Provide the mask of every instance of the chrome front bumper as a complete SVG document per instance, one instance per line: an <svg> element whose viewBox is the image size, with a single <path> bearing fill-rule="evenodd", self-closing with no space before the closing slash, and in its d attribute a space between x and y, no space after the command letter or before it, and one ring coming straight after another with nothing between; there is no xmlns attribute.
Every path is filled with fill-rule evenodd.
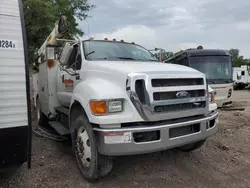
<svg viewBox="0 0 250 188"><path fill-rule="evenodd" d="M190 143L205 139L210 136L216 133L217 129L218 115L218 111L212 113L206 117L193 120L186 121L175 123L171 123L154 126L143 126L123 128L112 129L108 129L94 128L95 133L99 152L104 155L114 156L125 155L148 153L178 147ZM200 128L198 132L193 133L175 137L169 137L170 129L192 125L199 124ZM157 140L145 142L135 142L134 137L134 133L150 132L151 131L160 131L160 138ZM127 135L120 139L117 143L117 140L107 139L107 137L113 136L111 135ZM214 125L210 128L210 123L214 121Z"/></svg>

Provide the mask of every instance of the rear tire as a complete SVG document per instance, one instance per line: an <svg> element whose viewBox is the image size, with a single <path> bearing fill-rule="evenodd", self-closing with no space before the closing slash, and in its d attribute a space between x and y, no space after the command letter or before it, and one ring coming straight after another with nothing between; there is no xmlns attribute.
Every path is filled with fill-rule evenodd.
<svg viewBox="0 0 250 188"><path fill-rule="evenodd" d="M184 152L188 152L198 149L203 146L206 140L203 140L189 144L179 147L180 150Z"/></svg>
<svg viewBox="0 0 250 188"><path fill-rule="evenodd" d="M90 182L93 182L97 180L101 177L108 175L112 169L113 165L113 161L111 157L102 155L98 152L96 140L94 132L90 123L85 113L80 107L73 109L71 119L71 128L72 148L75 154L78 166L79 169L85 179Z"/></svg>

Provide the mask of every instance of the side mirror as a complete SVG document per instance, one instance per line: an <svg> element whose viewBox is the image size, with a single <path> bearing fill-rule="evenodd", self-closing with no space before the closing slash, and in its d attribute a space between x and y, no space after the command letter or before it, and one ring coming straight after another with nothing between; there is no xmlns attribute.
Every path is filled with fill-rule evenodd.
<svg viewBox="0 0 250 188"><path fill-rule="evenodd" d="M237 72L237 80L240 80L241 78L241 73L239 72Z"/></svg>
<svg viewBox="0 0 250 188"><path fill-rule="evenodd" d="M60 60L61 65L66 65L70 57L71 53L73 49L73 46L68 43L66 43L62 50L62 51L59 57L59 62Z"/></svg>

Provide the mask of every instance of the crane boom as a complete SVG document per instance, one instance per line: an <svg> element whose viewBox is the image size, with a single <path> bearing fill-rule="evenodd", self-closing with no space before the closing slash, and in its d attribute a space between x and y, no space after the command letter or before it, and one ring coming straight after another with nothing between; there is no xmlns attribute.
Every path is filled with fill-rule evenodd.
<svg viewBox="0 0 250 188"><path fill-rule="evenodd" d="M42 45L39 49L38 52L38 56L40 56L45 53L46 46L49 44L52 45L57 45L57 39L61 39L63 37L68 33L69 29L69 24L66 16L61 16L61 17L59 21L60 22L56 22L54 27L52 31L46 39Z"/></svg>

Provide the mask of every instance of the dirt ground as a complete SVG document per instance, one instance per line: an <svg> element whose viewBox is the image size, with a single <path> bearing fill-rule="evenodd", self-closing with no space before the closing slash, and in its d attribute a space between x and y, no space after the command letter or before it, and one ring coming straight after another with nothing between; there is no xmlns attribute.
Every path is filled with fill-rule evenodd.
<svg viewBox="0 0 250 188"><path fill-rule="evenodd" d="M168 187L172 188L181 187L188 187L192 188L197 187L209 187L213 188L218 187L233 187L241 188L250 187L250 91L234 91L233 96L234 106L245 106L245 111L240 112L236 111L220 111L219 128L218 133L209 139L202 148L190 153L183 153L177 150L171 150L149 154L125 157L120 157L116 159L114 168L111 174L95 184L91 184L84 180L81 176L72 153L70 144L51 141L43 138L34 137L33 144L32 169L28 170L25 165L12 177L0 177L0 187L6 188L10 187L17 188L47 188L51 187L56 188L90 188L99 187L103 188L124 187L141 187L145 188L150 187Z"/></svg>

